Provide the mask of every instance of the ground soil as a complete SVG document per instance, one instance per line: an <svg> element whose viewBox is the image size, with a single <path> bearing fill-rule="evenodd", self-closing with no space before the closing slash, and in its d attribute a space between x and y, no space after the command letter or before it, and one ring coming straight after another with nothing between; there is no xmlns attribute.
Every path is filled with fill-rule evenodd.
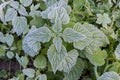
<svg viewBox="0 0 120 80"><path fill-rule="evenodd" d="M16 71L19 70L20 70L20 65L19 64L15 59L11 60L7 61L9 60L1 60L0 58L0 70L4 70L10 73L9 77L14 76ZM8 80L6 79L0 78L0 80Z"/></svg>

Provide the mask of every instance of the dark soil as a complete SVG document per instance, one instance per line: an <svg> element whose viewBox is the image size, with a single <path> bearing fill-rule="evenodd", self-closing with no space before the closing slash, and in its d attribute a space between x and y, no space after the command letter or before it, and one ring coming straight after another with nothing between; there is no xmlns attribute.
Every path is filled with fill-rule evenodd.
<svg viewBox="0 0 120 80"><path fill-rule="evenodd" d="M20 70L20 65L19 64L15 59L7 61L8 60L4 61L6 60L1 60L0 58L0 71L3 70L4 70L10 73L8 77L10 77L14 76L16 71L19 70ZM0 78L0 80L8 80L6 79Z"/></svg>

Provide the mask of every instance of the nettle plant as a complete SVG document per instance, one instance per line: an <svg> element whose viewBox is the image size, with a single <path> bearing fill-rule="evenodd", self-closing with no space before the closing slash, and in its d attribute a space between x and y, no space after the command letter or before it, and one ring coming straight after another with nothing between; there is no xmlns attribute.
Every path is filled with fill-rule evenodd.
<svg viewBox="0 0 120 80"><path fill-rule="evenodd" d="M115 46L115 41L117 40L119 32L114 32L115 29L112 29L112 26L114 26L116 20L119 20L119 15L120 11L113 11L113 13L109 14L109 10L116 4L114 9L118 8L118 4L119 4L117 0L107 0L103 1L103 5L101 0L92 0L94 1L88 0L13 0L7 1L2 0L0 6L0 21L1 19L0 27L1 25L0 40L1 44L0 47L1 57L6 56L10 59L15 57L18 62L22 67L20 73L8 80L80 80L120 80L120 75L119 77L118 71L120 64L118 60L120 60L120 43L115 50L111 47ZM32 66L29 66L30 62L32 63ZM85 74L88 74L88 77L85 77ZM98 5L96 9L95 3ZM115 26L119 24L117 21ZM113 15L110 18L109 15ZM98 27L102 25L102 28ZM110 54L114 52L116 54ZM112 62L111 58L114 59Z"/></svg>

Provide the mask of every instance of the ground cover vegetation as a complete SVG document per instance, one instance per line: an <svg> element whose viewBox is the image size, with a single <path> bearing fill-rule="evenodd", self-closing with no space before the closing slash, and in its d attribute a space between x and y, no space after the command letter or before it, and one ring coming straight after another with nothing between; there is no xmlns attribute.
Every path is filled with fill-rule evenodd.
<svg viewBox="0 0 120 80"><path fill-rule="evenodd" d="M0 0L0 80L120 80L120 75L119 77L120 71L120 0Z"/></svg>

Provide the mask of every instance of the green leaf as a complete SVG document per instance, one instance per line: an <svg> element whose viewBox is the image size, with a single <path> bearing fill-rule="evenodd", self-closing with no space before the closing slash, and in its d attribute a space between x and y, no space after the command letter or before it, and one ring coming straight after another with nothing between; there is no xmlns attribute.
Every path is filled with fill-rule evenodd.
<svg viewBox="0 0 120 80"><path fill-rule="evenodd" d="M29 42L26 38L25 40L24 38L22 47L24 51L24 52L28 54L32 57L33 57L38 54L39 50L41 49L41 45L40 42L32 40L30 41Z"/></svg>
<svg viewBox="0 0 120 80"><path fill-rule="evenodd" d="M69 73L65 73L65 76L63 80L78 80L80 77L85 67L84 61L82 59L78 58L76 65L73 67Z"/></svg>
<svg viewBox="0 0 120 80"><path fill-rule="evenodd" d="M34 19L36 16L40 16L40 11L36 9L39 9L40 5L40 4L33 5L33 3L30 7L30 11L29 15L33 17Z"/></svg>
<svg viewBox="0 0 120 80"><path fill-rule="evenodd" d="M12 46L13 42L14 42L14 38L13 35L7 34L6 33L5 40L8 45L8 46Z"/></svg>
<svg viewBox="0 0 120 80"><path fill-rule="evenodd" d="M63 32L63 36L62 36L65 42L71 43L74 42L81 40L83 40L87 37L86 36L76 31L71 28L66 28Z"/></svg>
<svg viewBox="0 0 120 80"><path fill-rule="evenodd" d="M56 37L53 39L53 43L58 53L59 51L60 53L62 44L62 39L60 37Z"/></svg>
<svg viewBox="0 0 120 80"><path fill-rule="evenodd" d="M22 47L25 53L29 54L32 58L33 57L38 54L39 50L41 49L41 45L39 41L35 40L34 41L34 37L30 37L30 35L28 35L34 31L36 31L36 27L35 26L31 26L33 27L29 30L29 33L25 36L22 44L23 44Z"/></svg>
<svg viewBox="0 0 120 80"><path fill-rule="evenodd" d="M27 64L28 64L29 60L26 56L22 56L21 58L21 62L23 67L26 68Z"/></svg>
<svg viewBox="0 0 120 80"><path fill-rule="evenodd" d="M20 41L17 41L17 46L18 50L22 50L22 40L18 40Z"/></svg>
<svg viewBox="0 0 120 80"><path fill-rule="evenodd" d="M62 45L61 50L61 52L57 52L57 51L54 45L51 45L48 50L47 55L48 58L50 62L54 73L56 73L56 71L57 71L60 64L64 58L67 54L66 48Z"/></svg>
<svg viewBox="0 0 120 80"><path fill-rule="evenodd" d="M47 80L47 78L46 74L42 74L38 75L35 79L36 80Z"/></svg>
<svg viewBox="0 0 120 80"><path fill-rule="evenodd" d="M29 78L33 78L35 75L35 70L31 68L27 68L22 70L23 74L29 77Z"/></svg>
<svg viewBox="0 0 120 80"><path fill-rule="evenodd" d="M36 11L38 8L39 10L40 4L35 4L37 5L32 4L30 7L31 12L32 11Z"/></svg>
<svg viewBox="0 0 120 80"><path fill-rule="evenodd" d="M14 46L13 46L9 48L11 49L9 50L16 50L18 48Z"/></svg>
<svg viewBox="0 0 120 80"><path fill-rule="evenodd" d="M18 10L19 14L24 16L28 16L28 14L25 8L21 5L20 4L20 8Z"/></svg>
<svg viewBox="0 0 120 80"><path fill-rule="evenodd" d="M7 71L5 70L0 70L0 77L2 78L3 76L3 78L7 75Z"/></svg>
<svg viewBox="0 0 120 80"><path fill-rule="evenodd" d="M5 2L4 0L4 2L0 4L0 19L5 25L6 23L5 22L4 15L4 11L3 10L6 6L6 5L10 3L12 1Z"/></svg>
<svg viewBox="0 0 120 80"><path fill-rule="evenodd" d="M118 46L116 48L114 54L115 52L115 55L116 59L120 60L120 44L118 44Z"/></svg>
<svg viewBox="0 0 120 80"><path fill-rule="evenodd" d="M52 34L50 30L48 29L50 28L45 27L41 27L37 29L28 33L26 36L26 38L29 38L26 40L30 41L33 40L34 41L38 41L43 43L48 42L50 41Z"/></svg>
<svg viewBox="0 0 120 80"><path fill-rule="evenodd" d="M55 20L55 23L52 27L53 31L58 33L62 31L62 24L60 18L57 16Z"/></svg>
<svg viewBox="0 0 120 80"><path fill-rule="evenodd" d="M92 38L92 32L90 31L89 30L86 25L85 27L83 23L83 26L81 23L77 23L75 24L73 29L78 32L81 33L87 37L85 39L74 42L74 44L73 44L75 48L82 50L87 46L93 41Z"/></svg>
<svg viewBox="0 0 120 80"><path fill-rule="evenodd" d="M21 4L25 6L26 7L30 6L32 2L32 0L20 0Z"/></svg>
<svg viewBox="0 0 120 80"><path fill-rule="evenodd" d="M77 23L75 24L73 29L78 32L86 36L86 38L82 40L80 40L76 42L74 42L74 47L78 49L82 50L89 46L93 46L92 49L95 48L99 47L104 46L107 44L109 44L109 41L106 35L100 30L93 25L88 23L80 24L81 23Z"/></svg>
<svg viewBox="0 0 120 80"><path fill-rule="evenodd" d="M38 28L44 25L44 20L40 17L36 17L30 21L30 25L33 26L33 25L37 27Z"/></svg>
<svg viewBox="0 0 120 80"><path fill-rule="evenodd" d="M63 71L69 73L70 72L72 67L75 66L78 56L78 51L74 49L70 51L69 51L67 55L66 54L65 58L63 58L62 62L61 62L59 67L58 70Z"/></svg>
<svg viewBox="0 0 120 80"><path fill-rule="evenodd" d="M111 19L110 19L108 14L104 13L103 15L101 14L97 14L97 18L98 16L96 23L101 24L103 24L101 25L107 29L107 24L111 23Z"/></svg>
<svg viewBox="0 0 120 80"><path fill-rule="evenodd" d="M5 43L5 41L6 43L5 38L2 32L0 32L0 42Z"/></svg>
<svg viewBox="0 0 120 80"><path fill-rule="evenodd" d="M14 8L17 9L19 8L19 2L17 1L11 1L9 5Z"/></svg>
<svg viewBox="0 0 120 80"><path fill-rule="evenodd" d="M14 57L14 53L10 51L8 51L6 55L9 59L12 59Z"/></svg>
<svg viewBox="0 0 120 80"><path fill-rule="evenodd" d="M34 62L34 66L37 68L41 68L42 69L46 67L47 63L47 61L44 55L39 55L35 58Z"/></svg>
<svg viewBox="0 0 120 80"><path fill-rule="evenodd" d="M22 34L27 26L27 19L24 17L17 17L12 20L13 29L17 34L19 36Z"/></svg>
<svg viewBox="0 0 120 80"><path fill-rule="evenodd" d="M53 20L51 20L54 24L55 20L52 19L56 19L55 18L57 14L62 21L62 24L67 24L68 23L70 19L68 15L69 14L65 14L67 13L65 12L70 13L71 9L71 8L68 4L67 6L68 3L64 0L60 0L58 1L54 4L50 6L44 11L42 11L40 15L43 17L41 18L48 19L46 18L51 19ZM52 0L50 0L50 1L51 1ZM53 14L52 15L52 13L53 13ZM61 16L60 17L60 15L61 15Z"/></svg>
<svg viewBox="0 0 120 80"><path fill-rule="evenodd" d="M61 48L61 52L57 52L54 45L51 45L48 51L47 55L50 62L52 66L53 71L55 74L57 70L63 71L69 73L71 69L76 63L78 55L78 52L75 50L71 50L71 51L67 53L66 49L63 45Z"/></svg>
<svg viewBox="0 0 120 80"><path fill-rule="evenodd" d="M26 68L27 65L29 61L27 57L25 56L23 56L20 58L17 53L16 56L15 56L20 65L24 68Z"/></svg>
<svg viewBox="0 0 120 80"><path fill-rule="evenodd" d="M86 1L84 0L74 0L73 3L74 9L81 10L83 6L84 6Z"/></svg>
<svg viewBox="0 0 120 80"><path fill-rule="evenodd" d="M115 72L111 71L112 72L106 72L101 76L96 80L120 80L120 76Z"/></svg>
<svg viewBox="0 0 120 80"><path fill-rule="evenodd" d="M104 60L107 56L107 52L105 50L101 50L99 47L98 50L97 48L93 54L85 53L86 56L93 65L97 66L101 66L105 64L105 60Z"/></svg>
<svg viewBox="0 0 120 80"><path fill-rule="evenodd" d="M49 42L51 38L52 34L50 30L46 27L40 27L40 28L32 30L32 28L27 35L25 37L23 41L23 49L25 52L26 53L33 57L38 54L39 51L41 47L40 42L45 43L45 42Z"/></svg>
<svg viewBox="0 0 120 80"><path fill-rule="evenodd" d="M10 21L17 16L17 11L15 9L11 8L10 8L8 9L7 10L5 16L5 22Z"/></svg>
<svg viewBox="0 0 120 80"><path fill-rule="evenodd" d="M5 51L4 47L0 45L0 57L4 56L5 55Z"/></svg>
<svg viewBox="0 0 120 80"><path fill-rule="evenodd" d="M47 8L51 6L57 2L57 0L45 0L47 1L44 0L44 2Z"/></svg>
<svg viewBox="0 0 120 80"><path fill-rule="evenodd" d="M107 70L110 71L118 72L120 67L120 63L119 62L115 62L112 64L110 64L110 68ZM109 65L108 64L108 66L109 66Z"/></svg>
<svg viewBox="0 0 120 80"><path fill-rule="evenodd" d="M61 7L60 7L53 9L50 13L49 11L48 18L49 19L51 19L51 22L54 23L55 23L56 18L58 17L60 20L62 24L68 24L70 20L69 16L65 8Z"/></svg>

